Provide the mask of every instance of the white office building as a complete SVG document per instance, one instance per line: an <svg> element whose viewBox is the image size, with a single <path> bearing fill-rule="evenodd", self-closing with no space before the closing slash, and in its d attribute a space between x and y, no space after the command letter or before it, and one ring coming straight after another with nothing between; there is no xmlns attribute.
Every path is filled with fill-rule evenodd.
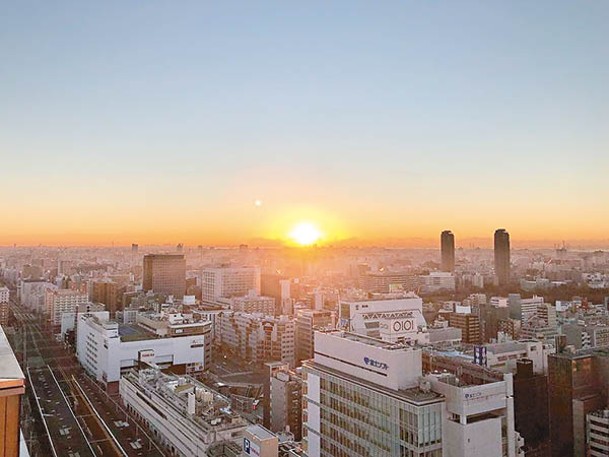
<svg viewBox="0 0 609 457"><path fill-rule="evenodd" d="M524 358L528 359L532 361L534 373L539 374L547 374L548 368L547 358L549 354L555 353L555 349L554 345L535 340L523 340L519 341L509 341L498 343L484 345L486 352L485 362L483 365L489 368L506 373L516 373L517 361Z"/></svg>
<svg viewBox="0 0 609 457"><path fill-rule="evenodd" d="M231 267L209 268L203 269L201 278L202 296L202 301L206 303L214 303L220 298L228 298L245 296L253 290L258 296L260 293L260 267L254 267L244 266L242 267Z"/></svg>
<svg viewBox="0 0 609 457"><path fill-rule="evenodd" d="M455 278L453 274L449 272L431 272L430 274L421 276L420 275L421 285L424 291L428 293L432 293L442 291L455 291Z"/></svg>
<svg viewBox="0 0 609 457"><path fill-rule="evenodd" d="M308 457L354 457L363 456L396 457L522 457L523 442L515 430L512 383L512 374L504 374L500 380L472 385L464 384L448 373L423 375L421 349L409 344L387 342L348 332L316 332L314 359L304 362L303 429L303 441Z"/></svg>
<svg viewBox="0 0 609 457"><path fill-rule="evenodd" d="M303 398L303 436L305 451L309 457L401 456L442 457L442 421L443 397L426 388L420 389L417 384L422 371L420 349L399 343L390 343L356 334L338 331L326 333L316 332L314 359L304 362L305 394Z"/></svg>
<svg viewBox="0 0 609 457"><path fill-rule="evenodd" d="M515 425L512 374L505 374L505 380L479 385L462 384L453 374L444 373L427 375L425 379L430 382L432 390L445 398L442 423L443 457L508 457L525 456L521 448L524 443L515 430Z"/></svg>
<svg viewBox="0 0 609 457"><path fill-rule="evenodd" d="M121 375L142 363L150 364L163 368L171 368L175 371L187 374L200 374L209 362L205 356L209 353L211 322L200 325L198 333L175 334L171 336L162 337L138 325L126 325L84 314L79 316L77 327L77 357L82 366L99 381L112 388L111 384L119 381Z"/></svg>

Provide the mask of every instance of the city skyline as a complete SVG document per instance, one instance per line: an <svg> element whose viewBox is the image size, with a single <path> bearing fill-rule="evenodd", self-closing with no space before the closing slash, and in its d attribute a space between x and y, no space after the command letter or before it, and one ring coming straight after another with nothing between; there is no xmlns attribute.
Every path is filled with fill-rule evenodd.
<svg viewBox="0 0 609 457"><path fill-rule="evenodd" d="M156 3L78 5L10 5L1 18L4 70L0 75L0 148L3 161L0 170L4 191L0 245L89 245L178 243L234 246L254 240L288 241L295 226L307 222L318 227L321 245L342 244L435 247L438 233L449 226L459 240L482 239L489 247L494 229L507 226L516 246L552 246L563 242L589 247L608 247L609 220L603 211L609 196L603 172L609 168L606 90L608 4L591 2L584 8L565 1L543 1L528 5L464 2L435 5L410 2L287 5L275 2L165 5Z"/></svg>

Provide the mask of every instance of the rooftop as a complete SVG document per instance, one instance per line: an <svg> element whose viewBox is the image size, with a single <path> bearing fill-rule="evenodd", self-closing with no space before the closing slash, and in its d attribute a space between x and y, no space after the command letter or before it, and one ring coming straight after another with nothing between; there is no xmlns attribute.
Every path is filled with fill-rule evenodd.
<svg viewBox="0 0 609 457"><path fill-rule="evenodd" d="M158 335L148 331L137 325L133 324L119 324L119 336L121 337L121 341L125 342L146 340L158 338Z"/></svg>
<svg viewBox="0 0 609 457"><path fill-rule="evenodd" d="M399 400L419 405L421 404L432 403L443 401L444 397L443 395L432 391L424 390L417 386L404 389L394 390L362 379L317 363L312 360L306 360L303 366L324 372L338 377L345 378L354 383L373 390L378 391Z"/></svg>
<svg viewBox="0 0 609 457"><path fill-rule="evenodd" d="M10 381L20 380L19 385L23 384L25 377L15 357L14 353L1 326L0 328L0 383Z"/></svg>
<svg viewBox="0 0 609 457"><path fill-rule="evenodd" d="M155 369L145 369L138 372L132 371L123 377L140 390L144 391L146 395L155 395L154 401L162 401L185 418L194 422L202 431L206 432L237 428L244 428L247 424L243 418L231 410L231 403L229 399L211 389L190 376L180 376L163 373ZM188 398L192 396L195 401L191 404Z"/></svg>
<svg viewBox="0 0 609 457"><path fill-rule="evenodd" d="M412 345L403 343L395 343L373 338L359 334L336 330L332 330L328 331L322 331L319 333L327 334L349 340L388 350L400 350L412 348Z"/></svg>
<svg viewBox="0 0 609 457"><path fill-rule="evenodd" d="M246 428L247 431L261 440L265 440L269 439L276 438L276 435L265 428L263 426L256 424L257 425L252 425Z"/></svg>

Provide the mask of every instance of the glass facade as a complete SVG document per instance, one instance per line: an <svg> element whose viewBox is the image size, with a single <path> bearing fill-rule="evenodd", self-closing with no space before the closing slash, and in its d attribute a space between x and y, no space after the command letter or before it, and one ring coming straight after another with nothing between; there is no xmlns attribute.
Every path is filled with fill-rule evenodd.
<svg viewBox="0 0 609 457"><path fill-rule="evenodd" d="M310 370L320 377L320 455L326 457L354 456L429 457L440 457L442 453L442 401L417 403L395 397L337 376L322 371Z"/></svg>

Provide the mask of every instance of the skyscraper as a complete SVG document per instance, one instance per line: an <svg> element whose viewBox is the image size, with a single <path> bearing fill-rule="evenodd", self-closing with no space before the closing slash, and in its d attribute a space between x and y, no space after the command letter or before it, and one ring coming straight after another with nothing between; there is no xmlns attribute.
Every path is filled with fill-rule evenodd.
<svg viewBox="0 0 609 457"><path fill-rule="evenodd" d="M455 242L454 235L451 231L447 230L441 233L441 270L445 272L453 272L455 264Z"/></svg>
<svg viewBox="0 0 609 457"><path fill-rule="evenodd" d="M510 244L509 233L504 229L497 229L494 234L494 256L495 274L497 279L498 285L502 286L509 284L510 274Z"/></svg>
<svg viewBox="0 0 609 457"><path fill-rule="evenodd" d="M167 295L172 295L177 298L183 298L186 287L186 264L184 255L163 255L151 254L144 256L143 264L143 288L145 292L151 290L157 293Z"/></svg>

